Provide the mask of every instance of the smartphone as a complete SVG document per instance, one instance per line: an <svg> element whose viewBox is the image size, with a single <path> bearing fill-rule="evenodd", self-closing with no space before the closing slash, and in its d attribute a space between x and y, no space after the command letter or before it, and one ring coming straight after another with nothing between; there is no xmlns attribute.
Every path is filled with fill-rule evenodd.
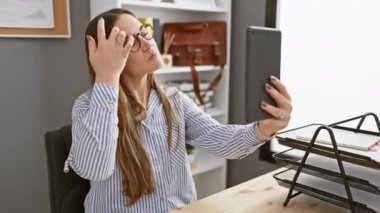
<svg viewBox="0 0 380 213"><path fill-rule="evenodd" d="M274 76L280 79L281 51L281 31L273 28L251 26L247 28L246 37L246 67L245 102L245 121L248 123L265 119L272 117L272 116L261 108L261 102L264 101L271 105L276 106L275 102L270 95L266 92L265 87L266 83L270 84L270 76Z"/></svg>

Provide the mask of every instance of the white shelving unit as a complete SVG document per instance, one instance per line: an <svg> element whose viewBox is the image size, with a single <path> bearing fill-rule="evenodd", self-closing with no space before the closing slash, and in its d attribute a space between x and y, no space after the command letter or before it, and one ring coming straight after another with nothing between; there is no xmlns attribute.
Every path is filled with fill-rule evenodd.
<svg viewBox="0 0 380 213"><path fill-rule="evenodd" d="M227 22L227 53L230 53L230 40L231 0L215 0L216 6L209 7L199 6L192 7L178 3L173 3L159 2L144 0L90 0L90 14L92 18L100 13L113 8L123 8L132 11L138 17L152 17L160 19L161 24L169 22L186 22L209 21L219 20ZM202 198L222 190L226 189L226 176L227 166L226 159L219 158L211 155L203 150L197 149L195 157L196 168L192 171L198 194L198 198ZM214 91L213 104L214 107L205 111L221 123L228 123L229 76L229 54L226 67L224 66L223 76L219 85ZM169 80L191 80L190 67L183 66L179 67L163 68L156 71L156 75L161 82ZM205 80L210 80L220 71L220 67L212 66L197 66L197 70L200 74L200 77Z"/></svg>
<svg viewBox="0 0 380 213"><path fill-rule="evenodd" d="M123 5L126 6L131 6L159 8L162 9L171 9L189 11L193 11L198 12L200 11L205 12L222 13L226 13L227 11L226 9L218 7L188 7L187 5L173 4L174 3L158 2L143 1L135 0L130 0L128 1L123 1Z"/></svg>
<svg viewBox="0 0 380 213"><path fill-rule="evenodd" d="M215 169L222 168L225 166L225 160L220 158L218 158L208 154L201 150L197 150L197 151L195 154L195 162L196 166L192 171L193 176L199 175Z"/></svg>
<svg viewBox="0 0 380 213"><path fill-rule="evenodd" d="M159 69L161 70L156 71L156 74L173 74L186 73L190 73L190 67L188 66L174 66L176 67L164 68ZM208 65L204 65L202 66L196 66L196 68L198 72L202 72L219 71L221 67L217 66Z"/></svg>

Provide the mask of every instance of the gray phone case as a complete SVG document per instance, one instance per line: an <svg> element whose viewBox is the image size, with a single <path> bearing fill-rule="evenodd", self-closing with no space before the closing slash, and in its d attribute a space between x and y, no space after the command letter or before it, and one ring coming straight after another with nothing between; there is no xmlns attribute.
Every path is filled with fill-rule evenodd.
<svg viewBox="0 0 380 213"><path fill-rule="evenodd" d="M261 109L261 101L265 101L271 105L276 106L275 102L265 90L265 83L270 83L269 77L272 75L280 79L281 51L281 31L273 28L257 27L250 26L247 30L246 39L247 37L246 62L246 75L245 98L245 121L248 123L272 117L267 112Z"/></svg>

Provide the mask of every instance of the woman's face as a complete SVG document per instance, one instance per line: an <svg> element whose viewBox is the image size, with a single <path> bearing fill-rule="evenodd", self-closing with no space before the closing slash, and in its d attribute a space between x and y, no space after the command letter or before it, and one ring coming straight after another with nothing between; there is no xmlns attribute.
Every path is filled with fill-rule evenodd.
<svg viewBox="0 0 380 213"><path fill-rule="evenodd" d="M124 72L128 75L137 76L143 76L154 71L158 69L162 66L162 59L156 43L153 38L148 40L141 36L135 37L135 43L138 43L137 39L141 40L140 41L140 49L136 52L130 52L126 65ZM125 31L127 35L136 34L140 32L140 28L142 34L146 33L145 28L140 27L142 26L141 22L134 17L130 15L126 14L121 14L115 24L120 30Z"/></svg>

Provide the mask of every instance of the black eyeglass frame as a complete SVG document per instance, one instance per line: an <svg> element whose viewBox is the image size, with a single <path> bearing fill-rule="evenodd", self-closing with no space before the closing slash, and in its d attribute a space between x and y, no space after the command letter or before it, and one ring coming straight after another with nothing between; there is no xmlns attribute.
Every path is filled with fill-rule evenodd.
<svg viewBox="0 0 380 213"><path fill-rule="evenodd" d="M141 46L141 40L140 36L147 40L151 40L153 38L154 32L152 25L148 24L142 24L140 28L138 33L132 35L134 38L134 42L130 51L131 52L138 52L140 50ZM150 37L147 35L151 34L146 30L146 32L142 32L143 29L148 29L149 28L151 28L152 32ZM127 38L129 37L126 37L126 39L125 43L127 42ZM136 50L136 46L137 44L137 48Z"/></svg>

